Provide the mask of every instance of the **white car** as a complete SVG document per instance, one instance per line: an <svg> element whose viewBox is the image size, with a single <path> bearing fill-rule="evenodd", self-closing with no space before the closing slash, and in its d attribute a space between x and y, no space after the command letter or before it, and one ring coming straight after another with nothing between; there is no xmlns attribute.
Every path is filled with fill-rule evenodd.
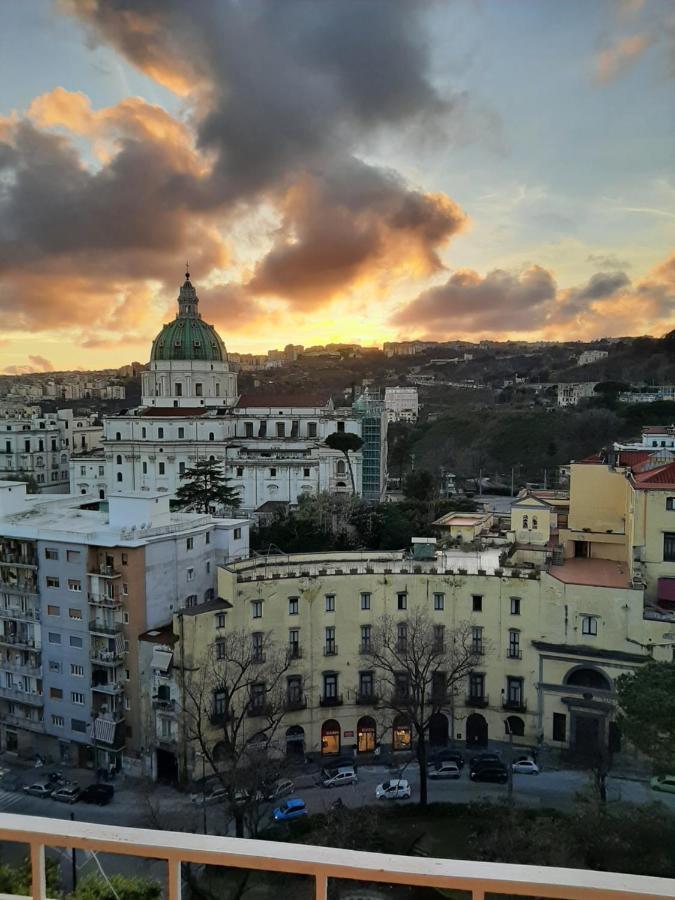
<svg viewBox="0 0 675 900"><path fill-rule="evenodd" d="M539 775L539 769L536 763L531 759L523 759L517 761L512 764L512 772L520 774L526 774Z"/></svg>
<svg viewBox="0 0 675 900"><path fill-rule="evenodd" d="M452 762L446 761L441 763L433 769L428 772L428 777L432 779L459 779L461 774L458 766Z"/></svg>
<svg viewBox="0 0 675 900"><path fill-rule="evenodd" d="M324 769L322 773L322 778L321 782L323 787L329 788L338 787L349 784L354 784L358 783L358 779L356 771L353 767L341 767L337 769Z"/></svg>
<svg viewBox="0 0 675 900"><path fill-rule="evenodd" d="M377 786L375 793L376 799L410 799L412 791L409 781L402 779L392 779Z"/></svg>
<svg viewBox="0 0 675 900"><path fill-rule="evenodd" d="M205 792L198 791L191 793L191 801L197 805L206 804L208 805L214 803L221 802L227 799L227 789L221 785L214 785L206 788Z"/></svg>

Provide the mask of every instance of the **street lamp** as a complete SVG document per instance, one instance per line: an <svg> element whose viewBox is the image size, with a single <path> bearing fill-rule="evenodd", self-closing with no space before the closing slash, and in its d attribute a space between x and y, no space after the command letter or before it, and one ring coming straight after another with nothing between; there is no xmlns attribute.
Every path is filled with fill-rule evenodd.
<svg viewBox="0 0 675 900"><path fill-rule="evenodd" d="M509 753L508 770L508 801L510 806L513 801L513 731L508 717L504 720L506 733L509 735L509 745L510 749Z"/></svg>
<svg viewBox="0 0 675 900"><path fill-rule="evenodd" d="M202 764L202 809L203 833L207 834L206 798L206 788L205 771L206 755L201 751L195 751L195 758L201 758Z"/></svg>

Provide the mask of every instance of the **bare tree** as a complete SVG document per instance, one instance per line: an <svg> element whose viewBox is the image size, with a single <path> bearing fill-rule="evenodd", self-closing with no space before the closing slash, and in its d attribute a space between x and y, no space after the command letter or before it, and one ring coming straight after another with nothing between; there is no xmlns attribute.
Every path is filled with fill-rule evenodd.
<svg viewBox="0 0 675 900"><path fill-rule="evenodd" d="M428 730L432 716L444 710L452 710L459 688L482 657L486 647L475 644L471 623L465 622L450 630L432 620L426 610L419 607L402 613L402 618L384 615L373 626L370 647L364 650L375 671L380 707L390 712L393 724L397 716L409 728L420 770L420 804L427 805L427 756Z"/></svg>
<svg viewBox="0 0 675 900"><path fill-rule="evenodd" d="M263 802L280 773L283 761L275 748L275 739L287 705L285 677L290 661L290 653L277 647L270 633L251 634L244 629L225 633L211 646L205 659L184 660L183 697L183 718L186 740L198 748L209 771L213 772L225 789L229 809L234 818L237 836L243 836L245 828L255 836L260 822Z"/></svg>

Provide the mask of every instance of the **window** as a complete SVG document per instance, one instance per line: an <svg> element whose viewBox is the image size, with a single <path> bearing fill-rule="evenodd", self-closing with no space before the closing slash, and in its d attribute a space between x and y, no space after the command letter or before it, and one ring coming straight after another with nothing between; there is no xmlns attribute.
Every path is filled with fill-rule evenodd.
<svg viewBox="0 0 675 900"><path fill-rule="evenodd" d="M80 580L72 579L68 579L68 591L81 592L82 589Z"/></svg>
<svg viewBox="0 0 675 900"><path fill-rule="evenodd" d="M58 560L59 554L58 550L53 548L45 548L45 558L48 560Z"/></svg>
<svg viewBox="0 0 675 900"><path fill-rule="evenodd" d="M589 636L597 636L597 617L588 615L582 615L581 620L582 634Z"/></svg>
<svg viewBox="0 0 675 900"><path fill-rule="evenodd" d="M234 531L233 536L234 540L240 540L242 536L242 528L238 527L234 529Z"/></svg>
<svg viewBox="0 0 675 900"><path fill-rule="evenodd" d="M122 594L127 597L129 592L128 587L128 583L122 583Z"/></svg>
<svg viewBox="0 0 675 900"><path fill-rule="evenodd" d="M285 437L285 423L281 422L276 422L276 435L279 439Z"/></svg>
<svg viewBox="0 0 675 900"><path fill-rule="evenodd" d="M142 439L146 439L147 435L147 431L145 427L143 427L142 430Z"/></svg>
<svg viewBox="0 0 675 900"><path fill-rule="evenodd" d="M64 717L57 715L52 715L51 720L52 726L60 728L64 728Z"/></svg>
<svg viewBox="0 0 675 900"><path fill-rule="evenodd" d="M98 475L100 476L104 476L105 472L105 467L103 466L98 466Z"/></svg>
<svg viewBox="0 0 675 900"><path fill-rule="evenodd" d="M87 724L85 721L76 719L71 719L71 730L75 732L86 733L87 729Z"/></svg>
<svg viewBox="0 0 675 900"><path fill-rule="evenodd" d="M397 626L397 650L400 652L406 652L407 648L408 628L406 623L399 623Z"/></svg>
<svg viewBox="0 0 675 900"><path fill-rule="evenodd" d="M303 470L303 477L307 478L310 477L310 468L308 467L304 467Z"/></svg>
<svg viewBox="0 0 675 900"><path fill-rule="evenodd" d="M71 703L78 705L84 705L85 701L85 697L84 693L78 692L71 692Z"/></svg>
<svg viewBox="0 0 675 900"><path fill-rule="evenodd" d="M186 581L190 581L194 580L194 569L193 567L189 567L186 572Z"/></svg>
<svg viewBox="0 0 675 900"><path fill-rule="evenodd" d="M533 516L532 519L532 529L537 529L538 525L538 520L536 516Z"/></svg>
<svg viewBox="0 0 675 900"><path fill-rule="evenodd" d="M337 432L341 432L340 433L345 431L345 425L344 421L339 421L335 424L337 424Z"/></svg>
<svg viewBox="0 0 675 900"><path fill-rule="evenodd" d="M359 699L372 698L374 694L374 677L372 671L359 672Z"/></svg>
<svg viewBox="0 0 675 900"><path fill-rule="evenodd" d="M335 673L326 673L323 677L323 692L324 700L333 701L338 700L338 675Z"/></svg>
<svg viewBox="0 0 675 900"><path fill-rule="evenodd" d="M317 422L309 422L307 425L307 435L309 438L313 438L317 437Z"/></svg>
<svg viewBox="0 0 675 900"><path fill-rule="evenodd" d="M302 678L299 676L291 676L287 678L287 702L290 704L298 704L302 702Z"/></svg>
<svg viewBox="0 0 675 900"><path fill-rule="evenodd" d="M261 600L257 600L251 602L252 614L252 618L261 618L263 614L263 603Z"/></svg>
<svg viewBox="0 0 675 900"><path fill-rule="evenodd" d="M554 741L558 741L562 743L566 741L566 715L561 713L553 713L553 719L552 738Z"/></svg>
<svg viewBox="0 0 675 900"><path fill-rule="evenodd" d="M142 474L147 474L148 470L148 466L146 461L143 461L142 464Z"/></svg>
<svg viewBox="0 0 675 900"><path fill-rule="evenodd" d="M300 635L299 629L289 629L289 645L290 653L292 658L297 658L300 656L299 633Z"/></svg>
<svg viewBox="0 0 675 900"><path fill-rule="evenodd" d="M66 550L66 558L68 562L74 562L79 560L81 556L81 552L77 550Z"/></svg>
<svg viewBox="0 0 675 900"><path fill-rule="evenodd" d="M521 598L517 597L510 597L510 611L512 615L520 615L521 611Z"/></svg>
<svg viewBox="0 0 675 900"><path fill-rule="evenodd" d="M444 597L445 597L444 593L434 593L433 597L434 601L434 611L440 611L444 610Z"/></svg>
<svg viewBox="0 0 675 900"><path fill-rule="evenodd" d="M221 612L216 614L216 628L225 628L225 622L226 614Z"/></svg>
<svg viewBox="0 0 675 900"><path fill-rule="evenodd" d="M335 612L335 594L325 594L325 612Z"/></svg>
<svg viewBox="0 0 675 900"><path fill-rule="evenodd" d="M127 611L123 611L123 624L129 624L129 614Z"/></svg>
<svg viewBox="0 0 675 900"><path fill-rule="evenodd" d="M523 679L518 677L507 677L507 694L506 698L509 706L520 707L523 705Z"/></svg>
<svg viewBox="0 0 675 900"><path fill-rule="evenodd" d="M408 673L404 672L399 672L395 674L395 695L399 698L408 698L410 689Z"/></svg>
<svg viewBox="0 0 675 900"><path fill-rule="evenodd" d="M182 440L185 436L185 431L184 427L179 427L178 430L178 438Z"/></svg>
<svg viewBox="0 0 675 900"><path fill-rule="evenodd" d="M80 475L82 476L86 476L87 471L86 466L81 466L80 469Z"/></svg>
<svg viewBox="0 0 675 900"><path fill-rule="evenodd" d="M361 610L371 610L371 592L361 592L360 596L361 600Z"/></svg>
<svg viewBox="0 0 675 900"><path fill-rule="evenodd" d="M239 477L243 477L244 475L244 467L240 466L236 467L236 476Z"/></svg>
<svg viewBox="0 0 675 900"><path fill-rule="evenodd" d="M336 655L337 649L335 642L335 626L330 626L325 628L325 655Z"/></svg>
<svg viewBox="0 0 675 900"><path fill-rule="evenodd" d="M444 650L444 645L445 625L434 625L433 636L433 651L436 653L442 653Z"/></svg>
<svg viewBox="0 0 675 900"><path fill-rule="evenodd" d="M128 554L126 553L122 553L121 555L121 559L122 565L126 566L128 563Z"/></svg>
<svg viewBox="0 0 675 900"><path fill-rule="evenodd" d="M201 383L196 383L195 386L195 395L199 397L203 396L203 384Z"/></svg>
<svg viewBox="0 0 675 900"><path fill-rule="evenodd" d="M509 634L508 657L513 658L521 658L522 654L520 648L520 631L516 629L510 629Z"/></svg>
<svg viewBox="0 0 675 900"><path fill-rule="evenodd" d="M185 462L180 461L182 462L179 462L179 475L183 475L186 471L186 467Z"/></svg>
<svg viewBox="0 0 675 900"><path fill-rule="evenodd" d="M158 474L160 475L164 475L165 473L165 463L163 462L159 462L158 465Z"/></svg>
<svg viewBox="0 0 675 900"><path fill-rule="evenodd" d="M164 437L164 429L161 427L159 427L158 430L158 437L159 439L163 439Z"/></svg>
<svg viewBox="0 0 675 900"><path fill-rule="evenodd" d="M288 615L298 615L299 611L299 597L289 597L288 602Z"/></svg>
<svg viewBox="0 0 675 900"><path fill-rule="evenodd" d="M61 662L54 660L49 660L49 672L61 673Z"/></svg>
<svg viewBox="0 0 675 900"><path fill-rule="evenodd" d="M482 673L471 673L469 677L469 692L470 698L480 700L484 699L485 693L484 695L485 675Z"/></svg>
<svg viewBox="0 0 675 900"><path fill-rule="evenodd" d="M671 511L675 510L675 497L667 497L666 500L666 509L670 511Z"/></svg>
<svg viewBox="0 0 675 900"><path fill-rule="evenodd" d="M48 637L49 643L54 644L61 644L61 635L58 633L49 632Z"/></svg>
<svg viewBox="0 0 675 900"><path fill-rule="evenodd" d="M72 620L82 620L82 612L80 609L71 607L69 610L69 618Z"/></svg>
<svg viewBox="0 0 675 900"><path fill-rule="evenodd" d="M481 655L483 654L483 628L475 625L472 629L472 652Z"/></svg>
<svg viewBox="0 0 675 900"><path fill-rule="evenodd" d="M216 658L221 660L226 658L226 645L225 641L221 640L217 640L215 643L216 653Z"/></svg>
<svg viewBox="0 0 675 900"><path fill-rule="evenodd" d="M77 664L71 664L70 669L71 675L78 677L84 677L85 671L83 665Z"/></svg>
<svg viewBox="0 0 675 900"><path fill-rule="evenodd" d="M397 592L397 606L398 610L407 610L407 592Z"/></svg>
<svg viewBox="0 0 675 900"><path fill-rule="evenodd" d="M528 524L528 517L529 516L525 515L522 518L522 528L524 529L528 529L529 525Z"/></svg>
<svg viewBox="0 0 675 900"><path fill-rule="evenodd" d="M187 595L185 603L186 608L196 607L198 603L198 598L196 594Z"/></svg>
<svg viewBox="0 0 675 900"><path fill-rule="evenodd" d="M71 647L81 649L83 646L83 637L71 635L69 638L69 643Z"/></svg>
<svg viewBox="0 0 675 900"><path fill-rule="evenodd" d="M46 576L46 586L49 588L59 588L60 584L59 578L55 576Z"/></svg>
<svg viewBox="0 0 675 900"><path fill-rule="evenodd" d="M211 536L210 532L206 532L205 535L205 545L209 545L211 541Z"/></svg>
<svg viewBox="0 0 675 900"><path fill-rule="evenodd" d="M253 683L251 687L251 707L256 710L261 710L265 704L266 688L263 682Z"/></svg>
<svg viewBox="0 0 675 900"><path fill-rule="evenodd" d="M123 476L121 472L118 472L116 476L116 481L118 482L122 482L123 478Z"/></svg>
<svg viewBox="0 0 675 900"><path fill-rule="evenodd" d="M675 561L675 533L664 533L664 548L663 557L664 561Z"/></svg>
<svg viewBox="0 0 675 900"><path fill-rule="evenodd" d="M122 456L118 454L116 457L116 464L118 465L122 465Z"/></svg>
<svg viewBox="0 0 675 900"><path fill-rule="evenodd" d="M182 396L182 384L180 383L175 383L175 385L174 392L175 396L180 397ZM162 436L161 434L160 437Z"/></svg>
<svg viewBox="0 0 675 900"><path fill-rule="evenodd" d="M360 630L361 642L361 651L366 652L370 650L371 646L371 625L363 625Z"/></svg>
<svg viewBox="0 0 675 900"><path fill-rule="evenodd" d="M264 662L264 656L263 648L264 644L264 637L262 633L258 632L259 633L253 633L251 637L252 655L253 662Z"/></svg>
<svg viewBox="0 0 675 900"><path fill-rule="evenodd" d="M448 692L447 685L447 676L445 672L439 671L432 672L432 679L431 692L432 696L436 702L446 702Z"/></svg>
<svg viewBox="0 0 675 900"><path fill-rule="evenodd" d="M189 552L190 551L194 548L194 538L192 537L188 537L186 541L186 548Z"/></svg>
<svg viewBox="0 0 675 900"><path fill-rule="evenodd" d="M63 699L63 692L61 688L54 687L50 687L49 691L49 695L51 699L59 700Z"/></svg>
<svg viewBox="0 0 675 900"><path fill-rule="evenodd" d="M277 471L278 470L274 467L273 467L271 468L270 469L270 477L276 477Z"/></svg>
<svg viewBox="0 0 675 900"><path fill-rule="evenodd" d="M50 604L47 608L47 612L48 616L60 616L60 608L58 605L54 605Z"/></svg>
<svg viewBox="0 0 675 900"><path fill-rule="evenodd" d="M482 595L472 595L472 612L482 612L482 603L483 599Z"/></svg>
<svg viewBox="0 0 675 900"><path fill-rule="evenodd" d="M249 437L249 438L254 436L254 426L252 422L244 422L245 433L245 437Z"/></svg>

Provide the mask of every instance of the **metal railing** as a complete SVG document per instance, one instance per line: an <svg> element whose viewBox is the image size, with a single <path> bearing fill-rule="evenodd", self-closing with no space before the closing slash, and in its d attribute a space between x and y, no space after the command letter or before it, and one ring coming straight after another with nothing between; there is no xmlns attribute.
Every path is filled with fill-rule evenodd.
<svg viewBox="0 0 675 900"><path fill-rule="evenodd" d="M343 705L343 698L342 694L329 696L323 695L320 696L320 707L326 707L339 706Z"/></svg>
<svg viewBox="0 0 675 900"><path fill-rule="evenodd" d="M471 707L476 707L480 708L489 706L489 698L487 694L474 694L470 693L466 695L465 701L465 705Z"/></svg>
<svg viewBox="0 0 675 900"><path fill-rule="evenodd" d="M168 900L181 900L184 863L303 875L313 879L315 900L327 900L329 879L416 886L468 892L473 900L483 900L487 894L579 900L663 900L675 897L675 882L665 878L555 867L534 866L393 855L307 845L133 828L0 813L0 840L28 845L32 872L32 900L47 900L45 848L73 848L91 852L163 860L167 862ZM5 894L5 898L24 900L17 895Z"/></svg>

